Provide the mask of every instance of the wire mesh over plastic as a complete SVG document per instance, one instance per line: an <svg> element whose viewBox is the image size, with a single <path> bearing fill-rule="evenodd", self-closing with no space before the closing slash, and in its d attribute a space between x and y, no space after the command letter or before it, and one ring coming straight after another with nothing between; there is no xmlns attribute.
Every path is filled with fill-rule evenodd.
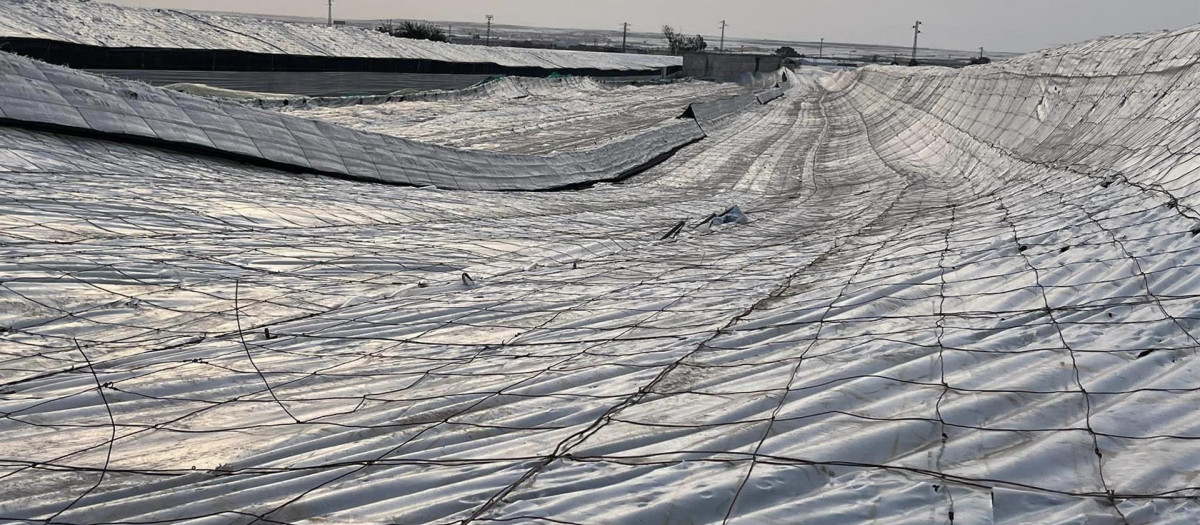
<svg viewBox="0 0 1200 525"><path fill-rule="evenodd" d="M254 162L271 167L321 173L363 181L454 189L525 191L550 189L617 179L654 163L658 158L703 137L703 131L694 121L685 119L661 121L661 125L625 135L619 135L590 149L555 152L542 156L463 150L348 128L247 107L230 101L217 101L134 82L88 74L0 52L0 117L9 124L154 145Z"/></svg>
<svg viewBox="0 0 1200 525"><path fill-rule="evenodd" d="M288 22L259 17L198 13L169 9L143 9L86 0L7 0L0 8L0 37L43 40L115 48L230 50L279 55L361 58L397 58L468 64L495 64L508 67L534 67L548 69L592 69L618 71L644 71L682 65L682 59L676 56L517 48L500 46L468 45L398 38L365 27Z"/></svg>
<svg viewBox="0 0 1200 525"><path fill-rule="evenodd" d="M912 523L1193 523L1200 517L1195 464L1200 460L1197 276L1200 254L1197 66L1195 30L1095 43L959 72L878 67L821 79L822 90L795 90L768 106L753 106L706 129L708 137L625 184L559 193L503 194L388 187L274 172L180 153L10 129L1 131L0 231L0 519L49 523L793 523ZM710 228L708 219L737 204L751 222Z"/></svg>

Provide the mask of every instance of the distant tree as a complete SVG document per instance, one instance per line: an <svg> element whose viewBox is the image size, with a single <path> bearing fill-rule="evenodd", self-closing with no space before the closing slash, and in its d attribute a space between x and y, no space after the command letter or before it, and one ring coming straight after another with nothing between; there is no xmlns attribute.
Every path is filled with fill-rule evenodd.
<svg viewBox="0 0 1200 525"><path fill-rule="evenodd" d="M684 38L683 36L675 32L675 31L670 25L664 25L662 29L663 34L668 43L671 54L675 55L679 54L679 51Z"/></svg>
<svg viewBox="0 0 1200 525"><path fill-rule="evenodd" d="M783 58L791 58L800 56L798 52L793 48L789 46L784 46L776 50L775 54Z"/></svg>
<svg viewBox="0 0 1200 525"><path fill-rule="evenodd" d="M680 55L690 52L698 52L707 48L707 44L703 37L699 35L692 37L688 37L676 32L670 25L665 25L662 30L664 37L667 40L671 55Z"/></svg>
<svg viewBox="0 0 1200 525"><path fill-rule="evenodd" d="M396 26L389 23L385 24L376 29L395 37L443 42L448 41L446 33L441 27L426 23L421 23L409 21L405 21Z"/></svg>

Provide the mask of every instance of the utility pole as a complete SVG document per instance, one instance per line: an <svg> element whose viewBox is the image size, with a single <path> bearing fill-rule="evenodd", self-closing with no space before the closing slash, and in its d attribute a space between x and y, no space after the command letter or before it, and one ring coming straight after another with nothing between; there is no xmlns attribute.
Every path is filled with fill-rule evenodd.
<svg viewBox="0 0 1200 525"><path fill-rule="evenodd" d="M487 23L487 30L486 45L489 46L491 45L490 32L493 18L494 18L492 14L486 15Z"/></svg>
<svg viewBox="0 0 1200 525"><path fill-rule="evenodd" d="M628 29L630 24L626 22L623 25L622 53L625 53L627 49L627 41Z"/></svg>
<svg viewBox="0 0 1200 525"><path fill-rule="evenodd" d="M986 58L985 57L985 51L984 47L980 47L980 59Z"/></svg>
<svg viewBox="0 0 1200 525"><path fill-rule="evenodd" d="M724 52L725 29L729 26L724 19L720 22L721 26L721 34L719 50L720 52Z"/></svg>
<svg viewBox="0 0 1200 525"><path fill-rule="evenodd" d="M823 58L823 49L825 41L825 38L821 38L820 41L819 54L819 58Z"/></svg>
<svg viewBox="0 0 1200 525"><path fill-rule="evenodd" d="M914 40L912 54L912 60L915 64L917 60L918 40L919 35L923 32L919 29L923 22L917 20L913 27L914 31Z"/></svg>
<svg viewBox="0 0 1200 525"><path fill-rule="evenodd" d="M335 0L328 0L328 26L332 27L333 25L332 7Z"/></svg>

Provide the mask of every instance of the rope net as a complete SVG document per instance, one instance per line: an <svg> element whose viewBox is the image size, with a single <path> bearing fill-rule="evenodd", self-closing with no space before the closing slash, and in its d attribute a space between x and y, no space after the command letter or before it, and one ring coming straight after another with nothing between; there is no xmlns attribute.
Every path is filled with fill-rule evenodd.
<svg viewBox="0 0 1200 525"><path fill-rule="evenodd" d="M707 138L625 184L551 193L443 192L280 173L198 156L9 128L0 129L0 426L0 520L47 523L668 523L860 522L884 515L906 523L1057 522L1081 517L1115 523L1190 522L1196 519L1199 379L1196 373L1200 163L1196 156L1197 71L1194 30L1098 43L964 71L886 68L839 74L706 128ZM750 215L750 224L711 226L708 219L735 204Z"/></svg>

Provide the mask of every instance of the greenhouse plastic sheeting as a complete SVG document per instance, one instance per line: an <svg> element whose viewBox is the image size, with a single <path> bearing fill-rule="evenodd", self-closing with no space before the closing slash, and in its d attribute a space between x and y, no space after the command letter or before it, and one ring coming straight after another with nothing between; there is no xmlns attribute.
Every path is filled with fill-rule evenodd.
<svg viewBox="0 0 1200 525"><path fill-rule="evenodd" d="M513 99L568 89L590 89L638 84L638 81L607 81L585 77L568 76L555 78L506 77L493 79L486 79L466 88L453 90L430 90L405 94L329 97L277 97L239 101L243 104L266 109L358 106L405 102L441 102L475 100L484 97L500 97Z"/></svg>
<svg viewBox="0 0 1200 525"><path fill-rule="evenodd" d="M221 102L126 81L96 76L0 53L0 116L13 122L49 126L118 137L132 137L168 145L198 148L214 153L232 155L242 160L255 159L276 165L370 181L451 189L518 190L550 189L617 179L639 170L684 145L703 138L703 132L695 121L684 119L584 151L568 151L545 156L508 154L454 149L391 136L369 133L225 102Z"/></svg>
<svg viewBox="0 0 1200 525"><path fill-rule="evenodd" d="M367 28L293 23L248 17L193 13L164 9L140 9L84 0L6 0L0 4L0 37L47 40L113 48L141 48L230 50L277 55L415 59L451 63L487 63L510 67L528 67L550 69L650 70L682 65L681 57L465 45L397 38Z"/></svg>
<svg viewBox="0 0 1200 525"><path fill-rule="evenodd" d="M471 90L459 94L445 93L435 98L356 105L334 104L323 106L301 101L277 109L289 115L326 122L362 131L386 134L443 146L530 155L542 155L591 149L676 123L681 109L693 101L717 99L747 92L745 88L732 84L685 81L649 86L618 85L586 79L565 79L558 81L522 78L500 80L505 86L485 91Z"/></svg>
<svg viewBox="0 0 1200 525"><path fill-rule="evenodd" d="M878 67L809 80L768 106L755 104L705 127L708 137L623 184L547 193L447 192L286 173L175 151L12 128L0 133L0 480L0 519L44 523L787 524L1188 524L1200 522L1200 355L1200 124L1200 32L1189 30L1098 41L963 70ZM747 223L711 228L710 218L737 205Z"/></svg>
<svg viewBox="0 0 1200 525"><path fill-rule="evenodd" d="M703 123L714 122L739 112L753 104L759 104L755 94L745 94L718 100L691 103L684 113L685 117L692 118Z"/></svg>
<svg viewBox="0 0 1200 525"><path fill-rule="evenodd" d="M761 104L766 104L785 95L785 90L782 88L775 88L763 91L756 94L757 101Z"/></svg>

